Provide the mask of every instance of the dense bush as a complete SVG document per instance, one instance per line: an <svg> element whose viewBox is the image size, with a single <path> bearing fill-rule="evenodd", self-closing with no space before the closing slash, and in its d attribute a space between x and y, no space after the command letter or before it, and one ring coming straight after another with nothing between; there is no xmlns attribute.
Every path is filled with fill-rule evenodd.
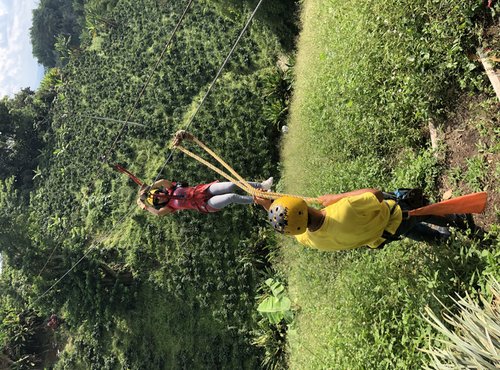
<svg viewBox="0 0 500 370"><path fill-rule="evenodd" d="M119 0L105 3L92 1L85 4L86 23L79 50L65 51L66 65L47 76L43 86L57 95L47 116L49 127L43 141L29 206L23 210L29 231L26 235L30 253L14 268L32 284L36 308L45 313L60 312L65 318L65 329L72 338L64 351L58 368L143 368L145 363L151 368L256 368L261 350L250 345L255 324L252 312L263 245L258 241L263 223L259 211L251 207L232 207L219 213L207 215L186 212L159 219L135 208L136 186L101 160L118 161L149 183L156 176L194 184L218 178L201 165L176 153L162 173L158 172L169 152L168 145L172 134L185 125L230 49L249 13L248 5L234 7L229 17L211 2L195 2L157 70L152 68L185 6L183 2ZM263 96L262 87L280 77L274 66L283 48L262 12L239 44L231 61L193 122L190 131L217 152L246 179L262 180L276 173L278 128L262 115L264 104L279 96ZM91 117L125 119L130 113L130 120L142 124L123 128L121 122L97 120ZM133 108L140 90L151 73L152 81L137 106ZM55 288L41 296L68 271Z"/></svg>

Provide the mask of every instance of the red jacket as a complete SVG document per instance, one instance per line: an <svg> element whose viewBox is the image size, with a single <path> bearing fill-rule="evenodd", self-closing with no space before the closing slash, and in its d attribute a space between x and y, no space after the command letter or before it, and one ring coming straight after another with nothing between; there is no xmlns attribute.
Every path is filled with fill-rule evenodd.
<svg viewBox="0 0 500 370"><path fill-rule="evenodd" d="M212 196L208 190L211 185L217 182L217 181L207 184L201 184L191 187L177 187L175 182L173 186L165 192L159 192L154 195L158 199L158 203L155 208L159 209L166 206L170 209L172 213L181 210L196 210L202 213L209 213L218 211L219 210L209 206L207 202Z"/></svg>

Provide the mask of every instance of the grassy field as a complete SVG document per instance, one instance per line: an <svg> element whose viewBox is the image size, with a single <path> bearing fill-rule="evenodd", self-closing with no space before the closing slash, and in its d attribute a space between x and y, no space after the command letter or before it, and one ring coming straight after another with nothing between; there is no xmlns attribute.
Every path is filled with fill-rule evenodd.
<svg viewBox="0 0 500 370"><path fill-rule="evenodd" d="M135 206L137 185L101 161L119 162L148 183L157 176L194 185L219 178L196 162L178 153L160 173L173 133L187 123L257 1L207 0L195 2L158 68L152 69L187 2L160 0L85 0L79 48L58 46L63 67L49 71L36 94L25 91L0 108L0 114L16 124L16 135L3 135L7 154L16 145L20 152L3 164L8 177L0 179L0 250L4 262L0 282L0 360L18 361L18 368L95 369L248 369L289 367L293 369L415 369L429 360L423 349L438 336L421 315L427 305L438 313L442 309L435 297L451 307L450 293L469 293L477 302L492 277L499 277L498 209L492 204L481 220L492 232L480 240L457 234L451 243L437 248L405 241L377 252L365 249L340 253L321 253L278 238L285 248L276 248L277 240L260 207L231 207L211 215L184 212L157 219ZM492 13L478 0L371 0L356 3L337 0L265 1L189 130L247 179L260 181L274 174L278 190L314 196L368 186L389 189L420 186L436 201L450 187L455 194L486 189L497 199L500 180L498 126L500 109L477 61L467 58L479 43ZM429 146L428 121L434 122L446 136L436 157ZM91 117L125 119L129 111L131 120L148 126L123 127L120 122L98 120ZM43 323L54 313L64 321L55 334ZM301 4L301 38L296 42L296 5ZM281 130L290 108L289 130L281 144ZM151 73L152 79L135 108L137 95ZM296 64L290 53L297 48Z"/></svg>
<svg viewBox="0 0 500 370"><path fill-rule="evenodd" d="M484 19L489 19L479 1L382 1L354 2L309 0L303 2L302 27L295 70L295 92L291 107L289 131L283 142L283 168L282 187L288 192L313 196L365 187L393 190L398 187L423 187L435 200L439 198L444 173L448 173L447 162L433 155L428 138L428 120L444 127L460 103L459 97L485 91L484 106L492 106L491 90L478 65L466 57L479 42ZM291 369L404 369L419 368L429 360L422 350L436 335L420 315L426 305L439 310L438 298L450 306L449 294L469 292L475 296L482 291L491 277L499 278L498 258L500 251L499 239L492 233L483 240L476 240L457 234L452 242L438 249L407 241L396 243L381 251L360 250L340 253L325 253L306 249L290 240L284 240L282 268L287 273L289 294L296 307L296 330L289 334L290 355L289 364ZM484 138L494 131L495 119L482 120ZM485 168L487 161L482 155L481 176L498 176L498 170ZM472 176L474 169L463 167L455 178L464 181ZM488 143L487 152L498 155L498 135ZM477 181L475 190L484 189L489 181ZM493 210L492 221L499 218ZM460 191L455 183L455 194Z"/></svg>

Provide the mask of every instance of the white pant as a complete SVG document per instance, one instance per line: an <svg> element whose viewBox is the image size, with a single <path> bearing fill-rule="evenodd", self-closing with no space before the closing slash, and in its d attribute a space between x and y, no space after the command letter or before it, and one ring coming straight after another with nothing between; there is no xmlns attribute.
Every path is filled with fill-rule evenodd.
<svg viewBox="0 0 500 370"><path fill-rule="evenodd" d="M237 191L241 189L236 185L231 182L219 182L211 185L208 189L209 193L213 196L206 203L211 207L217 209L221 209L225 207L230 204L253 204L253 197L248 195L244 195L236 194L236 190ZM253 182L248 182L248 184L257 189L261 189L262 187L261 183Z"/></svg>

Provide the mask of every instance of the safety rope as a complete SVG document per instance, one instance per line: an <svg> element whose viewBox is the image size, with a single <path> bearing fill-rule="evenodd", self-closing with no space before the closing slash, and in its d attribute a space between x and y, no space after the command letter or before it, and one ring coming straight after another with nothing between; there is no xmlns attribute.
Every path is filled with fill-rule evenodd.
<svg viewBox="0 0 500 370"><path fill-rule="evenodd" d="M251 14L244 27L240 33L238 37L234 43L230 51L215 76L205 94L201 100L197 108L190 117L184 129L188 130L192 124L196 116L200 110L220 76L223 70L227 64L242 37L245 33L263 1L264 0L260 0ZM173 150L171 150L169 155L158 172L153 182L156 182L159 178L163 170L170 161L173 155Z"/></svg>
<svg viewBox="0 0 500 370"><path fill-rule="evenodd" d="M237 186L244 191L253 195L252 190L247 187L246 182L240 181L232 177L223 171L204 159L195 154L180 145L175 147L176 148L203 164L217 173L236 185Z"/></svg>
<svg viewBox="0 0 500 370"><path fill-rule="evenodd" d="M308 197L297 195L274 192L267 192L260 189L253 188L252 186L219 156L198 139L193 137L191 141L199 146L219 163L229 171L233 176L230 175L198 155L185 148L184 146L180 145L172 146L175 148L203 164L225 178L233 183L241 189L251 195L267 199L277 199L284 196L288 196L302 199L308 203L320 203L319 198Z"/></svg>
<svg viewBox="0 0 500 370"><path fill-rule="evenodd" d="M221 164L234 176L245 185L247 189L255 189L249 185L242 176L241 176L219 156L203 143L195 137L193 137L193 142L197 144L198 145L215 159Z"/></svg>
<svg viewBox="0 0 500 370"><path fill-rule="evenodd" d="M123 124L120 130L110 148L101 157L102 160L107 161L111 156L111 154L116 146L126 127L130 124L134 124L144 126L144 125L129 121L140 100L144 94L147 87L150 83L155 72L169 47L171 45L175 35L179 29L184 19L194 0L189 0L189 1L171 34L169 39L165 45L162 51L150 73L146 82L143 86L134 103L127 115L125 121L116 120L98 117L92 117L93 119L97 119L122 122ZM41 270L38 276L42 273L52 257L56 247L54 248ZM101 171L103 171L103 167L101 165ZM66 276L69 271L63 276Z"/></svg>

